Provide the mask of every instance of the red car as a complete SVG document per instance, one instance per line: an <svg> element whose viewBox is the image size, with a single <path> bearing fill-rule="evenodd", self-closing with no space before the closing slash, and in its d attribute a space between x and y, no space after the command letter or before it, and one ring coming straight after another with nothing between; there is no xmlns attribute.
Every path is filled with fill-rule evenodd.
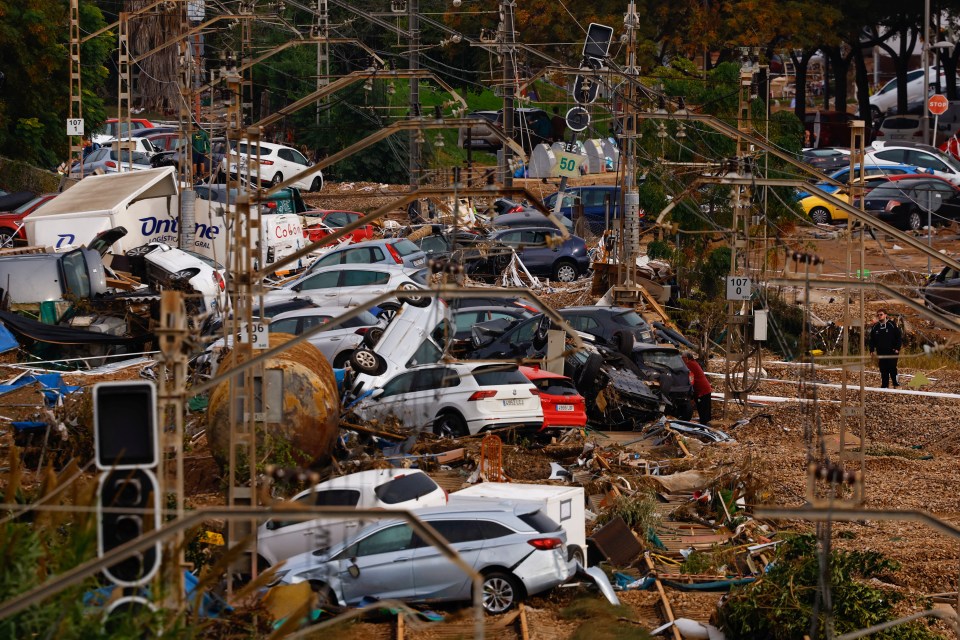
<svg viewBox="0 0 960 640"><path fill-rule="evenodd" d="M544 416L544 420L542 430L554 428L579 427L585 427L587 418L584 399L577 390L572 380L568 377L552 373L539 368L522 366L518 369L533 383L539 394Z"/></svg>
<svg viewBox="0 0 960 640"><path fill-rule="evenodd" d="M15 242L26 243L26 236L23 227L23 219L28 215L45 203L58 195L57 193L49 193L33 197L13 210L7 211L0 211L0 248L10 248Z"/></svg>
<svg viewBox="0 0 960 640"><path fill-rule="evenodd" d="M304 228L304 235L312 242L316 242L345 226L361 218L364 214L358 212L334 210L314 210L302 213L305 221ZM373 225L365 225L356 229L346 236L353 242L359 242L374 239Z"/></svg>

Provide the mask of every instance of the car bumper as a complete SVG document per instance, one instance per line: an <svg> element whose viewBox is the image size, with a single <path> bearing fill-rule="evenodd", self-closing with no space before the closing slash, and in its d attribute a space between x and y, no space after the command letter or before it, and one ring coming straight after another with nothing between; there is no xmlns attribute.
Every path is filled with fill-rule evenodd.
<svg viewBox="0 0 960 640"><path fill-rule="evenodd" d="M539 430L543 425L542 415L539 419L531 418L526 419L513 416L504 416L502 417L485 417L467 420L468 431L471 435L475 435L481 431L506 427L516 427L522 429L528 429Z"/></svg>
<svg viewBox="0 0 960 640"><path fill-rule="evenodd" d="M575 572L575 562L568 561L566 544L565 546L549 551L536 551L529 556L514 569L514 574L521 580L528 595L536 594L558 586L568 580Z"/></svg>

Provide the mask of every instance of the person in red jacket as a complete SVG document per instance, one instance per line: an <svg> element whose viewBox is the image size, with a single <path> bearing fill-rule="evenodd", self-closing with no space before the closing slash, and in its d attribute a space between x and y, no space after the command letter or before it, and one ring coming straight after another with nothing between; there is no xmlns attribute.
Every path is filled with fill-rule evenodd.
<svg viewBox="0 0 960 640"><path fill-rule="evenodd" d="M960 159L960 139L957 138L960 136L960 129L944 143L937 148L942 151L951 155L955 158Z"/></svg>
<svg viewBox="0 0 960 640"><path fill-rule="evenodd" d="M685 352L682 356L684 363L690 371L690 376L694 394L695 402L698 414L698 420L701 424L706 425L710 423L712 416L712 388L702 368L695 358L693 353L689 352Z"/></svg>

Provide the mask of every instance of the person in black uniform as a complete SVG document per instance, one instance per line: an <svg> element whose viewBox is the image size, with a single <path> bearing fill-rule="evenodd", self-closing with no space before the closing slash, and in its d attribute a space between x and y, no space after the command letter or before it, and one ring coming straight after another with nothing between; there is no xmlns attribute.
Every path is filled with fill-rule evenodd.
<svg viewBox="0 0 960 640"><path fill-rule="evenodd" d="M886 389L891 381L894 388L899 387L897 367L898 357L902 342L902 336L900 330L887 316L885 310L881 309L877 311L877 322L872 326L869 336L869 349L871 353L876 352L879 357L879 367L881 375L881 387Z"/></svg>

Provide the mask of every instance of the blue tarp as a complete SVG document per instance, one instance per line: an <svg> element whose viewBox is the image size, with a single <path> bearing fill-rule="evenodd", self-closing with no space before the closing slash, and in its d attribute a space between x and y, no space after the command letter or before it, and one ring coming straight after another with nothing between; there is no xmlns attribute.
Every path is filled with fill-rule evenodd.
<svg viewBox="0 0 960 640"><path fill-rule="evenodd" d="M14 383L6 385L0 385L0 395L4 394L29 384L40 383L42 387L45 400L47 406L56 406L60 396L66 395L75 391L81 387L75 386L64 385L61 374L57 373L47 373L49 374L27 375L17 379Z"/></svg>
<svg viewBox="0 0 960 640"><path fill-rule="evenodd" d="M0 354L9 351L18 347L19 343L11 332L4 325L0 324Z"/></svg>

